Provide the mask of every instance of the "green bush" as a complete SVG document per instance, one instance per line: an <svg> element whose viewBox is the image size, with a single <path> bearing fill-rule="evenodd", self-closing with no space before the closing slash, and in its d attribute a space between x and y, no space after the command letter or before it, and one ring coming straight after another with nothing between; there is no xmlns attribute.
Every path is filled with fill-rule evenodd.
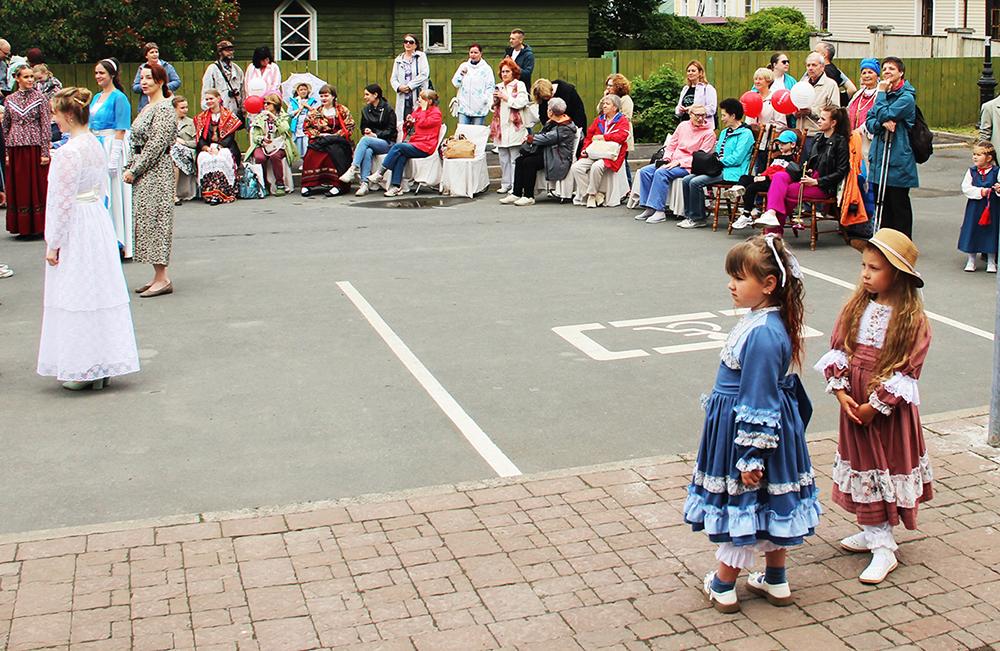
<svg viewBox="0 0 1000 651"><path fill-rule="evenodd" d="M804 16L799 10L788 7L776 7L759 11L750 15L744 22L729 21L736 24L733 35L733 41L731 49L764 51L809 50L809 34L814 28L806 21Z"/></svg>
<svg viewBox="0 0 1000 651"><path fill-rule="evenodd" d="M681 74L668 63L652 74L645 81L641 78L633 79L631 94L634 104L633 122L635 142L649 142L662 143L676 127L679 121L674 111L683 83Z"/></svg>

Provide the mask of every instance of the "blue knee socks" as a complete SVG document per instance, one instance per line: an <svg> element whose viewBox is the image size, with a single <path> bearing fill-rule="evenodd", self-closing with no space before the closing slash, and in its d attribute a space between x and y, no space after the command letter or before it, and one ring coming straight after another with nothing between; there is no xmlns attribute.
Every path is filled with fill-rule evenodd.
<svg viewBox="0 0 1000 651"><path fill-rule="evenodd" d="M767 566L766 568L764 581L771 585L778 585L786 582L786 576L785 567L775 567Z"/></svg>
<svg viewBox="0 0 1000 651"><path fill-rule="evenodd" d="M719 579L717 575L715 575L712 582L711 587L713 591L720 594L732 590L735 586L735 582L724 582Z"/></svg>

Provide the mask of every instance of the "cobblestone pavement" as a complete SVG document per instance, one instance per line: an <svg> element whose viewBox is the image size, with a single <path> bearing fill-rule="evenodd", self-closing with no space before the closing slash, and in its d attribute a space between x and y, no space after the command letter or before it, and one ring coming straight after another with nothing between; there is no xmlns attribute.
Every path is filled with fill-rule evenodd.
<svg viewBox="0 0 1000 651"><path fill-rule="evenodd" d="M692 458L666 457L584 469L253 512L213 514L0 537L0 647L15 651L31 649L166 649L432 651L490 649L533 651L719 649L761 650L776 649L977 649L1000 642L1000 471L1000 451L985 446L985 409L927 417L925 427L935 473L935 500L920 513L920 531L900 533L899 567L880 587L865 586L856 580L868 557L839 551L836 542L856 529L844 512L827 501L822 526L806 545L790 553L789 576L796 604L780 609L748 594L740 581L741 613L723 616L709 607L700 588L703 575L714 566L713 546L682 523L681 514ZM835 433L812 436L811 449L823 496L829 496Z"/></svg>

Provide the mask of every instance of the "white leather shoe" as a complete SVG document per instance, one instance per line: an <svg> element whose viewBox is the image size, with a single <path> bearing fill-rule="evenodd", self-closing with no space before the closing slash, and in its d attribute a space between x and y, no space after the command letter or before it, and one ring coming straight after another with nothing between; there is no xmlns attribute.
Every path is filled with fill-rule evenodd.
<svg viewBox="0 0 1000 651"><path fill-rule="evenodd" d="M499 203L504 204L512 204L516 202L520 198L511 193L512 194L507 194L499 200Z"/></svg>
<svg viewBox="0 0 1000 651"><path fill-rule="evenodd" d="M753 226L758 227L766 226L769 227L776 227L780 226L780 222L778 220L774 211L768 210L753 223Z"/></svg>
<svg viewBox="0 0 1000 651"><path fill-rule="evenodd" d="M353 180L356 175L359 171L357 167L351 166L345 174L340 177L340 181L344 183L350 184Z"/></svg>
<svg viewBox="0 0 1000 651"><path fill-rule="evenodd" d="M856 553L869 551L869 548L867 538L867 534L864 530L851 536L845 538L840 541L841 547L847 551Z"/></svg>
<svg viewBox="0 0 1000 651"><path fill-rule="evenodd" d="M710 602L717 611L724 613L734 613L740 611L740 606L737 597L735 587L728 591L721 593L715 592L712 588L712 582L715 576L715 572L711 572L705 576L704 587L705 592Z"/></svg>
<svg viewBox="0 0 1000 651"><path fill-rule="evenodd" d="M519 206L527 206L534 205L535 201L533 197L519 197L514 203L514 205Z"/></svg>
<svg viewBox="0 0 1000 651"><path fill-rule="evenodd" d="M757 595L766 597L770 604L777 606L784 606L791 605L794 601L790 593L790 589L787 582L775 585L771 585L764 580L765 573L761 572L751 572L747 580L747 589L752 593Z"/></svg>
<svg viewBox="0 0 1000 651"><path fill-rule="evenodd" d="M899 565L894 553L883 548L873 553L872 561L869 565L862 573L859 578L862 583L869 584L877 584L883 581L888 575L892 571Z"/></svg>

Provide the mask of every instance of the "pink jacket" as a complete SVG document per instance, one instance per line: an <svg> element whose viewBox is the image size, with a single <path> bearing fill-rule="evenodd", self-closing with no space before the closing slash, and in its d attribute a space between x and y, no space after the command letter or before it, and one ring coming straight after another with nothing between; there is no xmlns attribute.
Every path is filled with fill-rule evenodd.
<svg viewBox="0 0 1000 651"><path fill-rule="evenodd" d="M717 137L711 125L706 120L703 127L695 129L690 121L681 121L675 131L668 139L664 152L664 159L678 162L681 167L690 171L694 151L712 151L716 145Z"/></svg>
<svg viewBox="0 0 1000 651"><path fill-rule="evenodd" d="M432 155L437 147L440 134L440 129L443 119L440 109L436 106L430 106L425 110L418 108L412 112L411 116L414 120L414 132L408 143Z"/></svg>

